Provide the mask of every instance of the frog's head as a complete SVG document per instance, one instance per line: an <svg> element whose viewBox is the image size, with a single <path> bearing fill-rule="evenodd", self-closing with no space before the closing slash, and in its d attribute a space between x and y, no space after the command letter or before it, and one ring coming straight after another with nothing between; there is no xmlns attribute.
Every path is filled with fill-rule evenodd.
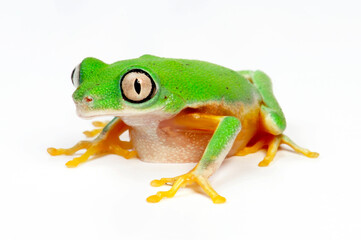
<svg viewBox="0 0 361 240"><path fill-rule="evenodd" d="M149 68L149 64L140 58L117 62L109 65L95 58L86 58L72 71L72 81L75 87L77 88L73 95L73 99L76 104L79 116L84 117L89 117L109 115L116 116L134 116L148 114L152 113L157 114L166 112L171 113L175 112L174 106L180 105L181 100L160 86L160 81L157 74ZM166 111L170 109L171 105L172 110ZM178 104L173 103L180 102Z"/></svg>

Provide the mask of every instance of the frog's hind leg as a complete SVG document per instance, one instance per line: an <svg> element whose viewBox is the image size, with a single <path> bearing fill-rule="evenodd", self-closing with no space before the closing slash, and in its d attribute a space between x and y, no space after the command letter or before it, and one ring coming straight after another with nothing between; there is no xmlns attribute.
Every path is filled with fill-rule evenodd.
<svg viewBox="0 0 361 240"><path fill-rule="evenodd" d="M262 131L266 133L260 139L253 147L247 147L235 155L246 154L257 151L265 146L268 146L266 157L259 164L259 166L268 166L272 161L281 143L287 144L297 152L301 153L308 157L317 157L319 153L312 152L307 149L298 146L284 134L282 134L286 127L286 121L281 108L273 94L272 83L269 77L264 73L260 71L240 71L239 73L251 82L258 90L262 98L261 111L261 121Z"/></svg>
<svg viewBox="0 0 361 240"><path fill-rule="evenodd" d="M273 93L271 80L266 74L261 71L240 71L239 73L250 81L257 89L260 94L262 99L261 110L261 122L265 132L269 133L273 135L279 135L285 130L286 126L286 121L283 113L281 108L276 99Z"/></svg>

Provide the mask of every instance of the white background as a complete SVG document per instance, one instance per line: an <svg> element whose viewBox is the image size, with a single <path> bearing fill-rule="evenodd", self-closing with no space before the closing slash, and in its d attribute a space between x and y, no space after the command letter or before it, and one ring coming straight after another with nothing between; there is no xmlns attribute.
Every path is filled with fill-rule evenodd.
<svg viewBox="0 0 361 240"><path fill-rule="evenodd" d="M297 1L155 1L33 1L2 1L0 9L0 100L1 104L0 133L0 239L192 239L361 239L360 157L361 47L361 6L358 0L331 1L311 0ZM224 205L216 205L206 196L191 189L181 189L173 199L165 199L157 204L149 204L144 199L159 190L148 185L152 179L175 176L187 172L194 164L151 164L110 155L86 163L72 170L63 166L70 156L50 157L46 151L47 146L69 147L84 137L81 132L92 128L89 120L77 118L71 96L73 89L70 79L70 72L84 57L93 56L109 63L120 60L137 57L146 53L167 57L198 59L209 61L235 69L261 69L273 78L274 90L288 121L287 134L298 143L320 153L319 159L309 159L286 149L278 152L274 164L266 168L257 167L265 152L228 159L210 180L214 188L228 200Z"/></svg>

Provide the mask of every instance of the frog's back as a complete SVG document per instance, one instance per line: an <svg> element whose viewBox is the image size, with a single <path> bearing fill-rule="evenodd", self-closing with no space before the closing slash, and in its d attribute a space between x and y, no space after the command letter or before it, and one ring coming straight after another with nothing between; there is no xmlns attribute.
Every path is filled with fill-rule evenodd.
<svg viewBox="0 0 361 240"><path fill-rule="evenodd" d="M195 60L179 59L163 58L150 55L143 55L135 61L139 64L151 69L159 78L161 86L172 92L181 96L189 106L196 103L217 102L222 102L228 104L242 103L245 104L253 104L256 99L259 99L258 92L254 87L247 79L237 72L228 68L218 65L203 61Z"/></svg>

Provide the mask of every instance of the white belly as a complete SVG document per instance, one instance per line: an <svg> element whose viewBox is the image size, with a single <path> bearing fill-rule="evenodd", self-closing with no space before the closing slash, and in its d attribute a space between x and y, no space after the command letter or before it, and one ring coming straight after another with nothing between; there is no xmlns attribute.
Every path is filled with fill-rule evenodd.
<svg viewBox="0 0 361 240"><path fill-rule="evenodd" d="M139 156L142 161L164 163L175 163L198 162L201 158L206 147L211 137L211 134L203 132L189 131L169 129L160 129L157 124L150 124L148 125L137 126L130 129L130 137L133 145Z"/></svg>

